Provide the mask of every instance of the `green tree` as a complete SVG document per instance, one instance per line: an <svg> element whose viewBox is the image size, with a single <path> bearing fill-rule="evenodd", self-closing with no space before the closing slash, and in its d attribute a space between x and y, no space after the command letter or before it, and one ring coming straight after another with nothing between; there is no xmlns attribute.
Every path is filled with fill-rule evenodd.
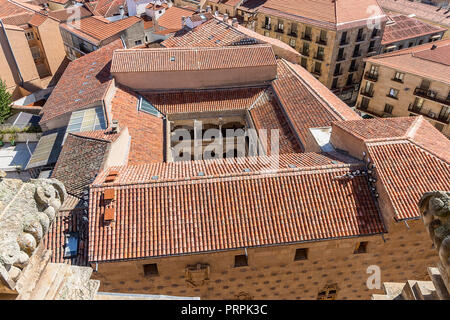
<svg viewBox="0 0 450 320"><path fill-rule="evenodd" d="M11 108L12 104L11 95L7 90L6 88L6 84L1 78L0 80L0 123L3 123L6 118L11 114Z"/></svg>

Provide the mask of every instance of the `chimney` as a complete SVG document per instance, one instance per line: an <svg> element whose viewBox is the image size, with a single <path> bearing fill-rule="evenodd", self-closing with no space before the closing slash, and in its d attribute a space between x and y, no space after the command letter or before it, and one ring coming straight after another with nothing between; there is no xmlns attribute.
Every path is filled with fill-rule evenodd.
<svg viewBox="0 0 450 320"><path fill-rule="evenodd" d="M218 17L219 16L219 12L216 10L214 13L215 17Z"/></svg>
<svg viewBox="0 0 450 320"><path fill-rule="evenodd" d="M237 18L232 18L232 25L233 27L237 27L238 26L238 22Z"/></svg>
<svg viewBox="0 0 450 320"><path fill-rule="evenodd" d="M223 16L223 22L228 23L228 16L229 18L228 14L225 13Z"/></svg>
<svg viewBox="0 0 450 320"><path fill-rule="evenodd" d="M119 13L121 17L122 18L123 18L125 14L124 8L121 4L121 6L119 6Z"/></svg>
<svg viewBox="0 0 450 320"><path fill-rule="evenodd" d="M206 8L206 12L211 12L211 7L209 4Z"/></svg>
<svg viewBox="0 0 450 320"><path fill-rule="evenodd" d="M120 129L119 127L119 123L118 120L113 119L112 121L111 132L112 133L119 133Z"/></svg>

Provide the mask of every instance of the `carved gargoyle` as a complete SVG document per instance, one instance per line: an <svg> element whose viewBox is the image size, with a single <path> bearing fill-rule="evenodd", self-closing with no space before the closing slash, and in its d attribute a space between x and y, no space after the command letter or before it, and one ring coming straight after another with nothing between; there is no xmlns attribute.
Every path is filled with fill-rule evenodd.
<svg viewBox="0 0 450 320"><path fill-rule="evenodd" d="M419 208L423 216L423 221L434 244L439 254L440 261L445 270L446 275L444 275L444 279L448 279L448 275L450 268L450 191L435 191L433 192L428 192L423 195L419 202Z"/></svg>
<svg viewBox="0 0 450 320"><path fill-rule="evenodd" d="M44 179L32 180L26 183L19 180L7 179L0 180L0 280L11 287L19 277L23 268L25 268L34 252L47 232L66 196L67 195L63 184L55 179Z"/></svg>

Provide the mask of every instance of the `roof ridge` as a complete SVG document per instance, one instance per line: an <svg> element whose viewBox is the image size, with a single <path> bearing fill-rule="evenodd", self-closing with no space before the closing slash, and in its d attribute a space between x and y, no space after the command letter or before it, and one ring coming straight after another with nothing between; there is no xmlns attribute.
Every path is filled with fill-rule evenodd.
<svg viewBox="0 0 450 320"><path fill-rule="evenodd" d="M319 100L323 101L322 105L326 105L333 115L333 116L337 117L336 121L346 121L346 120L328 101L328 100L323 97L318 91L313 89L309 82L305 81L287 61L283 58L281 60L292 72L297 79L305 85L309 92Z"/></svg>
<svg viewBox="0 0 450 320"><path fill-rule="evenodd" d="M194 176L185 177L169 178L154 181L150 180L140 181L109 183L105 184L105 182L97 184L91 184L90 187L95 188L120 187L136 185L158 185L165 184L197 182L218 179L252 179L263 178L269 176L280 176L300 174L311 174L319 172L332 172L344 169L353 169L362 168L365 164L356 162L357 163L345 163L333 164L295 168L279 168L277 169L263 168L257 171L251 172L239 172L225 173L216 175Z"/></svg>
<svg viewBox="0 0 450 320"><path fill-rule="evenodd" d="M70 132L69 135L72 135L78 138L86 139L90 140L94 140L109 143L113 142L110 140L88 136L81 134L84 132L95 132L93 131L83 131L81 132ZM104 131L102 130L97 130L100 131ZM95 131L97 131L96 129Z"/></svg>

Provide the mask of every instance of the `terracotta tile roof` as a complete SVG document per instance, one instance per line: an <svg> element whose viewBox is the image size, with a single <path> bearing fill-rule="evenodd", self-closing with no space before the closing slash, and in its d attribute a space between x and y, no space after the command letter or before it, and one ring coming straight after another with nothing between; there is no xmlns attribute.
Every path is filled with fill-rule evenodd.
<svg viewBox="0 0 450 320"><path fill-rule="evenodd" d="M117 166L108 168L100 173L93 183L93 186L107 186L130 185L144 183L152 183L181 181L223 177L236 176L241 176L243 177L252 176L259 172L278 170L277 172L290 171L294 168L300 168L304 170L316 169L320 167L324 169L331 168L346 167L350 164L358 164L359 162L354 159L348 162L339 161L325 154L315 153L287 153L281 154L278 158L274 156L244 157L238 159L234 158L226 159L186 161L177 162L149 163L137 165ZM118 174L114 182L106 183L105 179L111 171L116 171ZM203 177L197 174L202 171ZM243 170L249 168L249 173Z"/></svg>
<svg viewBox="0 0 450 320"><path fill-rule="evenodd" d="M450 141L421 116L415 117L394 118L339 122L334 123L333 126L340 127L363 141L367 145L368 156L375 164L375 171L388 195L395 211L395 220L415 219L421 216L417 208L417 203L424 192L436 190L447 190L450 186Z"/></svg>
<svg viewBox="0 0 450 320"><path fill-rule="evenodd" d="M188 17L195 13L193 11L173 6L166 10L164 14L158 18L157 22L158 26L162 27L162 28L176 31L182 29L182 22L181 18L184 17Z"/></svg>
<svg viewBox="0 0 450 320"><path fill-rule="evenodd" d="M91 1L87 3L85 3L86 7L95 15L97 15L102 16L106 18L111 17L117 14L119 14L119 7L123 5L125 13L127 13L127 4L126 0L99 0L97 1Z"/></svg>
<svg viewBox="0 0 450 320"><path fill-rule="evenodd" d="M201 90L171 92L162 92L158 93L140 92L146 99L161 112L166 115L171 114L183 113L204 112L232 110L245 110L251 107L260 96L264 94L266 88L260 87L255 88L244 88Z"/></svg>
<svg viewBox="0 0 450 320"><path fill-rule="evenodd" d="M159 4L155 3L149 3L146 7L147 9L156 10L157 10L168 8L168 4L166 3Z"/></svg>
<svg viewBox="0 0 450 320"><path fill-rule="evenodd" d="M70 63L45 104L43 108L43 115L40 123L44 123L54 118L79 109L96 102L100 102L104 97L111 84L111 80L109 71L112 54L115 49L123 48L121 40L117 40L109 44Z"/></svg>
<svg viewBox="0 0 450 320"><path fill-rule="evenodd" d="M72 132L71 134L78 137L99 140L106 142L114 142L120 135L120 133L112 133L109 128L105 130L86 131L80 132Z"/></svg>
<svg viewBox="0 0 450 320"><path fill-rule="evenodd" d="M166 47L215 47L230 46L243 43L244 45L246 40L255 41L235 28L229 25L215 19L212 19L192 29L188 28L185 28L177 32L172 36L162 42L161 44Z"/></svg>
<svg viewBox="0 0 450 320"><path fill-rule="evenodd" d="M114 52L112 63L111 72L149 72L172 71L189 71L240 68L259 66L271 66L276 65L276 59L271 46L267 45L254 45L252 46L237 46L216 48L214 47L189 48L170 48L127 50L118 50Z"/></svg>
<svg viewBox="0 0 450 320"><path fill-rule="evenodd" d="M59 180L65 185L66 189L69 194L77 197L81 197L83 192L91 183L103 167L105 159L109 150L109 145L110 141L102 140L79 135L68 134L51 177Z"/></svg>
<svg viewBox="0 0 450 320"><path fill-rule="evenodd" d="M394 23L389 23L386 25L382 40L382 44L385 45L396 42L409 39L427 35L432 35L437 34L440 32L445 32L446 29L436 26L428 24L418 19L410 17L403 15L391 15L390 20Z"/></svg>
<svg viewBox="0 0 450 320"><path fill-rule="evenodd" d="M429 5L424 3L417 2L413 2L408 0L378 0L379 4L385 9L391 10L397 12L409 15L414 14L419 18L440 24L445 26L450 27L450 15L447 9L442 9L438 10L436 6Z"/></svg>
<svg viewBox="0 0 450 320"><path fill-rule="evenodd" d="M208 178L194 180L115 186L115 221L106 226L103 221L104 207L99 205L101 196L106 186L92 187L90 195L89 226L89 262L132 259L203 252L321 240L336 238L378 234L386 231L369 191L366 179L362 176L343 182L337 178L356 167L340 166L335 168L306 170L295 169L281 173L257 173L245 177L233 175L221 178Z"/></svg>
<svg viewBox="0 0 450 320"><path fill-rule="evenodd" d="M99 45L103 41L108 39L127 29L135 24L140 22L142 20L140 18L133 16L122 19L117 21L111 22L101 16L93 16L84 18L79 21L79 28L74 24L62 24L59 26L69 32L74 33L85 39L95 45Z"/></svg>
<svg viewBox="0 0 450 320"><path fill-rule="evenodd" d="M278 78L272 82L272 86L276 95L281 103L291 124L297 133L304 147L309 147L312 136L308 128L330 126L333 121L361 119L357 114L335 96L316 79L300 66L281 60L278 64Z"/></svg>
<svg viewBox="0 0 450 320"><path fill-rule="evenodd" d="M0 7L1 9L0 14L0 18L2 19L8 17L10 17L29 12L33 12L32 10L27 8L23 6L20 6L11 1L7 0L0 0Z"/></svg>
<svg viewBox="0 0 450 320"><path fill-rule="evenodd" d="M376 56L366 59L367 62L385 66L399 71L413 74L430 79L450 84L450 39L446 39L430 43Z"/></svg>
<svg viewBox="0 0 450 320"><path fill-rule="evenodd" d="M10 25L19 26L23 27L28 26L28 23L35 14L31 12L25 12L16 15L10 16L6 18L2 18L2 22L6 25Z"/></svg>
<svg viewBox="0 0 450 320"><path fill-rule="evenodd" d="M279 154L290 153L295 153L302 152L302 148L295 133L292 130L278 101L269 94L264 94L253 104L250 113L256 130L265 129L267 130L267 144L266 149L269 155L270 154L272 129L278 129L279 139Z"/></svg>
<svg viewBox="0 0 450 320"><path fill-rule="evenodd" d="M60 4L65 4L71 0L48 0L48 1Z"/></svg>
<svg viewBox="0 0 450 320"><path fill-rule="evenodd" d="M422 149L413 143L404 140L404 143L391 144L387 142L373 143L369 143L367 146L370 155L376 166L376 171L386 190L394 207L397 220L412 219L420 218L421 214L416 206L424 192L439 190L448 190L450 186L450 164L449 159L445 162Z"/></svg>
<svg viewBox="0 0 450 320"><path fill-rule="evenodd" d="M46 21L47 17L47 16L36 13L28 22L31 26L39 27L42 23Z"/></svg>
<svg viewBox="0 0 450 320"><path fill-rule="evenodd" d="M51 262L56 263L65 263L73 265L85 266L87 265L88 251L88 228L87 219L83 221L83 216L87 216L82 208L78 208L68 211L60 211L57 215L48 232L43 239L44 246L48 249L52 250ZM73 258L64 258L66 235L73 232L78 234L78 254Z"/></svg>
<svg viewBox="0 0 450 320"><path fill-rule="evenodd" d="M68 8L69 9L62 9L48 12L48 16L61 22L66 22L73 13L72 9ZM84 7L79 7L79 9L80 19L94 15L90 12L90 11L83 6Z"/></svg>
<svg viewBox="0 0 450 320"><path fill-rule="evenodd" d="M379 8L381 20L385 20L386 18L376 0L362 0L358 1L348 0L305 0L300 2L295 0L268 0L258 8L259 12L284 18L300 22L307 23L330 29L345 29L358 26L366 25L367 20L371 19L374 13L373 10L368 10L369 7Z"/></svg>
<svg viewBox="0 0 450 320"><path fill-rule="evenodd" d="M128 159L128 164L133 164L157 162L162 162L164 159L164 126L163 119L137 110L138 95L118 86L111 104L112 119L118 119L120 127L127 127L131 138L131 142Z"/></svg>

